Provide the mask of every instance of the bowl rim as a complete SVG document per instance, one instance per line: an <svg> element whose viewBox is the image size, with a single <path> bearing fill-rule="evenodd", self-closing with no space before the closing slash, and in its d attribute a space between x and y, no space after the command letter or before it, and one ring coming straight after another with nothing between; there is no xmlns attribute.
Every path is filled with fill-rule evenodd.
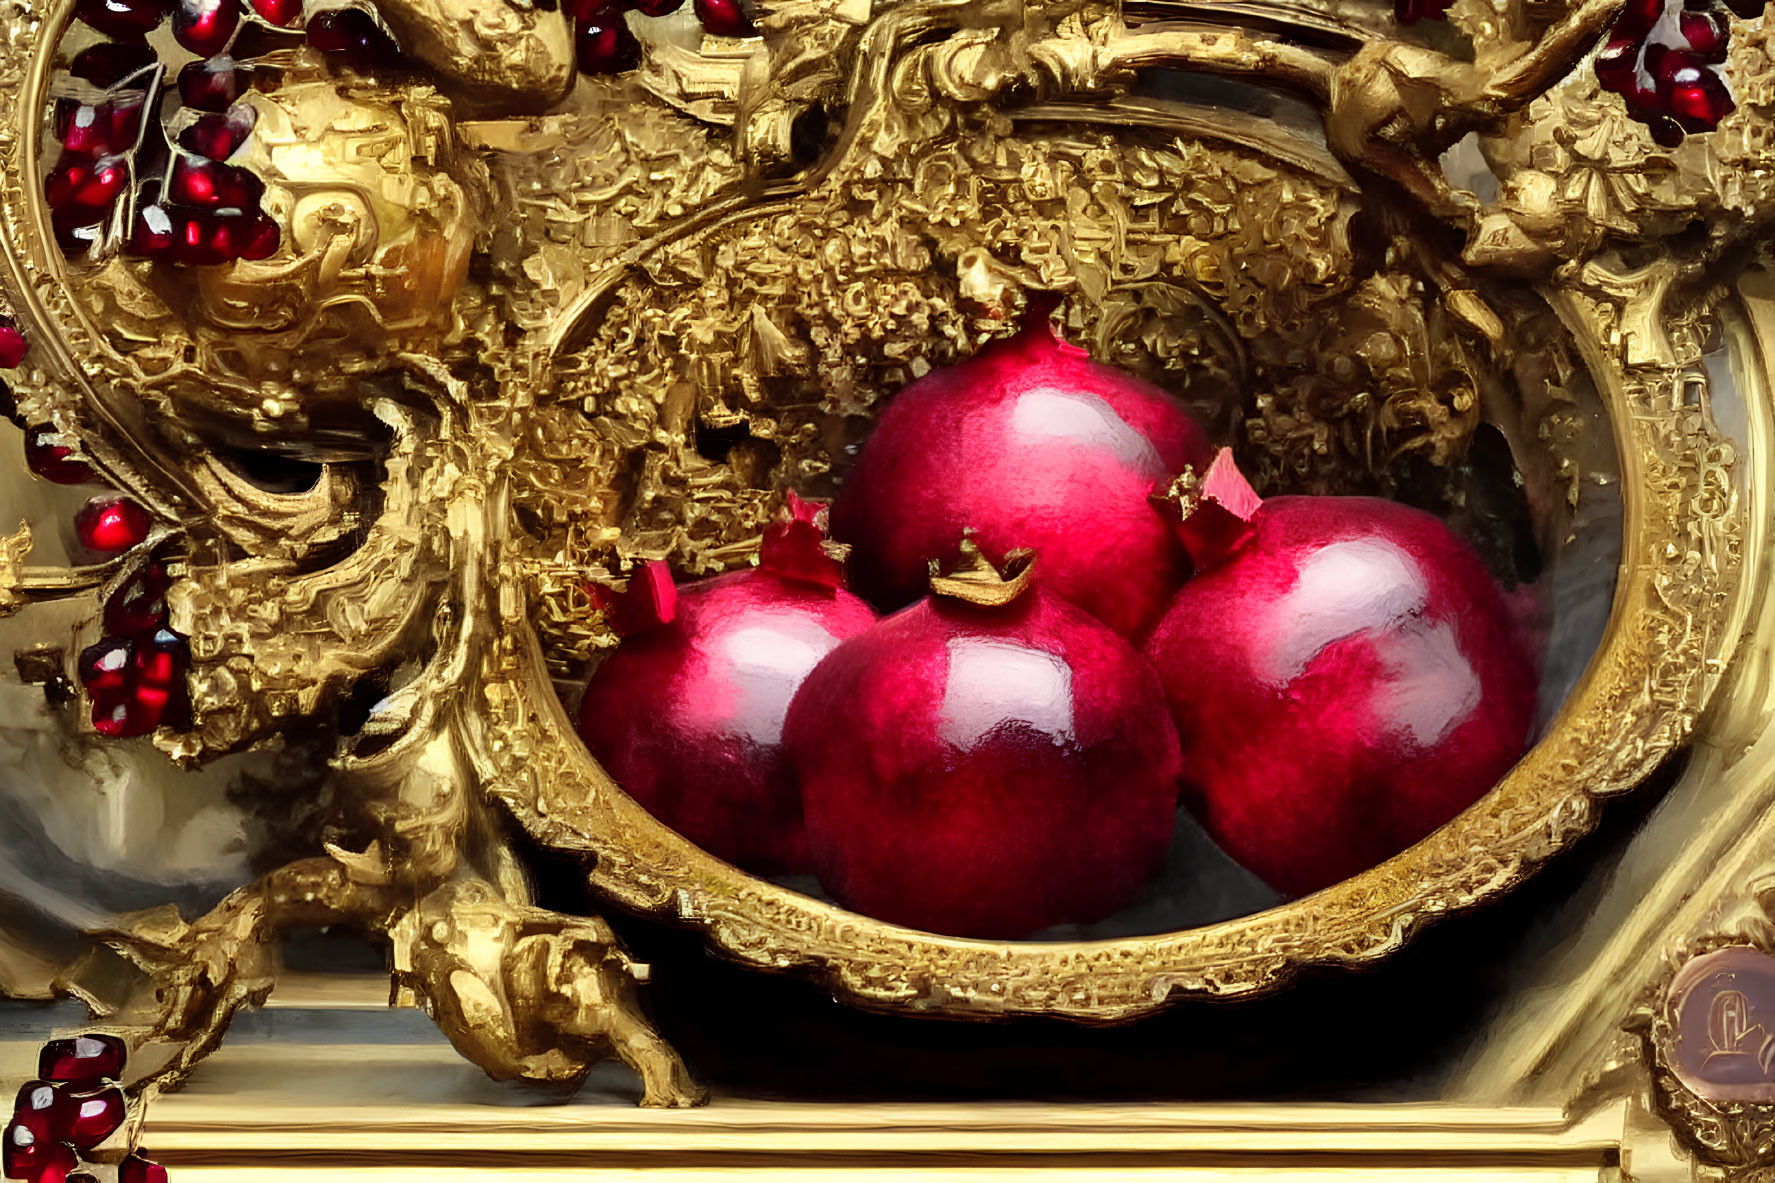
<svg viewBox="0 0 1775 1183"><path fill-rule="evenodd" d="M1685 414L1687 372L1680 367L1647 368L1618 335L1611 345L1595 306L1574 292L1552 292L1548 300L1579 342L1616 439L1624 510L1622 558L1610 618L1591 662L1542 737L1489 793L1449 823L1393 858L1330 888L1245 916L1169 933L1084 941L994 941L931 935L858 915L741 871L694 846L633 802L591 758L549 681L541 648L517 599L507 611L496 668L483 688L489 708L471 728L473 756L491 792L535 840L591 857L590 884L600 896L630 911L701 930L714 950L745 965L810 973L850 1002L869 1008L979 1017L1032 1013L1097 1024L1132 1020L1185 996L1240 997L1274 990L1304 967L1370 963L1400 948L1426 922L1501 895L1594 827L1600 801L1633 788L1687 740L1719 681L1748 609L1742 554L1768 479L1769 415L1759 388L1771 386L1769 361L1758 350L1759 373L1738 376L1752 415L1751 438L1734 448L1707 415Z"/></svg>

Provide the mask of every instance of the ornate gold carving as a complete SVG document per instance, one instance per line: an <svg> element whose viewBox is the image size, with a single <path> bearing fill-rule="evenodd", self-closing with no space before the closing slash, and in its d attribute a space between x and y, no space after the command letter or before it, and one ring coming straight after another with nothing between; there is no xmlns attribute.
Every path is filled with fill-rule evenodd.
<svg viewBox="0 0 1775 1183"><path fill-rule="evenodd" d="M586 862L591 884L612 903L692 925L741 962L814 973L860 1004L974 1016L1032 1012L1101 1023L1138 1017L1183 994L1252 995L1310 964L1360 964L1395 950L1424 922L1503 892L1591 827L1598 800L1632 787L1688 737L1732 654L1742 613L1746 523L1737 452L1691 389L1713 319L1712 269L1755 240L1770 166L1760 33L1736 29L1731 67L1745 103L1715 136L1656 151L1579 66L1621 0L1582 0L1547 20L1516 5L1456 4L1474 56L1458 60L1398 33L1377 9L1338 20L1299 6L1159 4L1138 22L1109 5L978 0L794 0L771 9L760 41L700 40L649 27L646 67L623 79L583 79L558 106L564 18L523 4L404 0L383 10L434 84L340 77L309 50L279 51L246 155L286 236L272 259L189 272L118 257L70 264L54 247L39 182L46 103L70 4L0 0L0 278L36 344L18 401L161 515L174 555L173 627L191 637L193 725L155 740L185 762L270 743L360 695L375 701L359 729L340 728L325 791L284 819L300 855L195 922L150 914L95 935L138 967L145 982L112 998L97 960L67 986L175 1052L153 1081L175 1083L270 983L268 942L292 925L356 923L389 939L401 988L422 999L461 1051L496 1075L569 1086L612 1051L641 1072L647 1104L690 1104L699 1094L635 1005L636 967L602 921L537 908L501 821ZM1563 538L1591 468L1579 446L1591 386L1615 427L1627 516L1619 597L1603 646L1547 735L1491 795L1407 853L1312 898L1191 931L1092 943L990 943L899 930L746 875L689 845L626 798L578 743L560 697L612 641L588 589L657 557L692 575L745 565L783 488L824 492L878 405L906 382L1010 332L1033 300L1059 297L1064 330L1098 357L1178 389L1237 449L1261 490L1389 490L1408 459L1446 477L1488 415L1546 490L1546 534ZM1166 94L1177 73L1254 85L1283 107L1266 122ZM1439 157L1469 132L1479 134L1503 185L1491 206L1446 180ZM314 464L307 490L268 491L230 462L244 448ZM91 587L105 572L28 573L0 565L0 598ZM1680 235L1695 216L1722 217L1701 246Z"/></svg>
<svg viewBox="0 0 1775 1183"><path fill-rule="evenodd" d="M9 615L25 605L29 601L23 591L24 578L23 565L33 546L32 532L28 523L22 523L17 531L8 536L0 537L0 616Z"/></svg>

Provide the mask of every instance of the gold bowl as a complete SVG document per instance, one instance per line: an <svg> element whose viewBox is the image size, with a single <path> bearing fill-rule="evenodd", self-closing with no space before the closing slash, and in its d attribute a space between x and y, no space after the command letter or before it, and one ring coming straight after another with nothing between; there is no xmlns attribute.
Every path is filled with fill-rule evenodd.
<svg viewBox="0 0 1775 1183"><path fill-rule="evenodd" d="M949 938L884 924L752 876L698 849L637 805L591 760L551 685L535 636L519 631L486 686L489 708L470 728L474 759L491 790L542 846L591 856L590 881L600 895L630 910L698 929L720 953L759 968L811 972L848 1001L875 1008L978 1017L1039 1013L1099 1024L1135 1019L1186 995L1243 996L1274 989L1303 967L1370 963L1399 948L1426 922L1500 896L1592 829L1604 801L1632 789L1684 744L1711 695L1743 624L1742 552L1758 528L1752 507L1766 503L1767 375L1760 358L1739 372L1752 413L1751 439L1727 442L1709 416L1689 401L1694 375L1635 372L1593 337L1584 348L1615 429L1627 509L1623 556L1614 605L1600 648L1541 739L1493 790L1449 824L1386 862L1326 890L1247 916L1172 933L1087 942L1004 942ZM1759 357L1748 316L1735 317L1741 358ZM1575 299L1565 308L1576 332L1586 325ZM512 604L508 625L524 620L523 605Z"/></svg>

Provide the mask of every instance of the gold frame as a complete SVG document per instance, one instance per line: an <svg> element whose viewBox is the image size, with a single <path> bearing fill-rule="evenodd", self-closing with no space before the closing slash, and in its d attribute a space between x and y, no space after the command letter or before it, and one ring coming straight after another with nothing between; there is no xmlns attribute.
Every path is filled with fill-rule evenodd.
<svg viewBox="0 0 1775 1183"><path fill-rule="evenodd" d="M461 523L457 549L426 556L433 569L402 553L365 577L431 577L481 614L459 622L412 733L388 751L342 764L371 785L454 785L448 821L409 854L412 865L443 856L469 827L468 787L496 801L541 843L587 856L592 887L618 906L702 930L720 952L752 966L812 974L858 1005L977 1018L1038 1013L1089 1023L1127 1022L1186 995L1237 997L1277 988L1304 966L1367 964L1398 948L1425 922L1500 895L1593 827L1600 802L1630 789L1693 736L1729 673L1742 669L1737 645L1767 593L1768 510L1775 473L1768 301L1759 277L1743 280L1734 313L1751 366L1743 378L1752 427L1746 440L1727 441L1708 411L1698 359L1709 310L1669 302L1676 266L1664 260L1627 273L1596 260L1537 289L1576 340L1616 433L1626 514L1620 582L1603 644L1547 736L1490 795L1445 828L1386 863L1331 889L1257 915L1164 936L1072 943L965 941L912 932L853 915L744 874L691 846L640 809L598 769L575 737L530 624L533 569L511 540L507 486L459 489L452 504L414 510ZM105 473L158 508L167 495L105 433L130 434L108 389L131 374L71 295L34 179L50 56L72 4L0 0L0 285L38 344L27 386L59 430L82 439ZM263 958L270 909L320 881L302 874L243 892L197 925L150 916L127 930L94 935L131 955L162 986L205 956L237 973L211 1015L187 1029L160 1022L154 1037L186 1038L194 1050L173 1078L214 1045L234 1008L264 999L276 974ZM498 978L519 938L612 950L615 938L593 918L548 917L530 904L516 872L496 885L512 898L445 897L438 907L450 921L492 918L443 952ZM402 998L428 1001L482 1066L516 1076L500 1031L455 1013L420 959L436 919L423 903L406 911L373 905L394 941ZM1484 1146L1493 1128L1565 1155L1574 1125L1543 1110L1517 1119L1439 1116ZM627 1018L627 999L569 996L573 965L559 978L493 1001L513 1012L541 998L571 997L575 1020ZM1156 48L1062 46L1081 74L1205 47L1178 36ZM192 1151L222 1155L250 1144L195 1102L178 1101L166 1112L189 1115ZM327 851L353 885L408 887L375 843L367 851ZM651 1068L649 1101L677 1104L696 1099L663 1051L636 1053L621 1027L615 1042ZM39 589L9 544L0 554L0 611ZM567 316L521 364L544 378L575 326ZM631 251L573 306L583 310L638 261ZM1301 1137L1322 1149L1338 1144L1343 1124L1300 1125ZM1361 1152L1384 1156L1417 1143L1383 1132ZM1170 1128L1187 1141L1201 1114L1175 1109ZM716 205L690 221L713 234L731 207ZM1092 1119L1065 1119L1079 1146L1093 1145ZM770 1134L785 1155L818 1147ZM698 86L726 78L719 53ZM1253 1138L1274 1127L1260 1113L1245 1123Z"/></svg>

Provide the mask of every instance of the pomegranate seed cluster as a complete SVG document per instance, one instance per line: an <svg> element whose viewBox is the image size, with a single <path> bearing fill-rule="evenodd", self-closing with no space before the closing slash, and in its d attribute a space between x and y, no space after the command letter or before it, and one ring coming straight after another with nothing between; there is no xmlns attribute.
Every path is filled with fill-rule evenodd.
<svg viewBox="0 0 1775 1183"><path fill-rule="evenodd" d="M357 70L369 72L402 67L401 49L370 6L345 6L307 13L300 0L78 0L74 17L109 40L82 49L70 63L55 111L53 131L62 148L43 185L58 242L70 257L121 249L132 255L180 265L213 265L269 258L281 243L280 227L264 210L261 178L232 160L253 131L254 109L240 102L263 58L239 55L241 45L272 47L299 38ZM676 12L684 0L569 0L579 68L587 74L614 74L638 66L642 47L624 19L630 10L652 17ZM741 38L756 32L740 0L694 0L697 17L710 33ZM170 18L175 42L192 57L180 65L162 61L146 38Z"/></svg>
<svg viewBox="0 0 1775 1183"><path fill-rule="evenodd" d="M1727 9L1715 0L1629 0L1594 64L1601 86L1623 97L1631 117L1647 125L1655 141L1668 148L1680 144L1686 134L1711 131L1736 107L1719 69L1728 53L1730 25ZM1731 9L1747 19L1759 15L1762 0L1731 0Z"/></svg>
<svg viewBox="0 0 1775 1183"><path fill-rule="evenodd" d="M1647 126L1655 142L1665 147L1677 147L1688 134L1712 131L1736 106L1720 70L1727 57L1730 29L1728 10L1746 20L1761 16L1765 0L1660 0L1629 0L1595 59L1595 72L1602 87L1624 98L1629 116ZM1403 24L1445 19L1451 0L1395 0L1395 18Z"/></svg>
<svg viewBox="0 0 1775 1183"><path fill-rule="evenodd" d="M298 37L362 70L399 64L399 48L369 10L357 8L330 9L305 20L301 0L79 0L74 17L108 39L83 50L71 60L53 125L62 150L43 187L58 241L71 257L118 248L129 254L172 264L205 266L269 258L281 243L281 228L263 209L264 182L249 169L231 161L252 135L256 112L241 100L260 61L235 55L244 37L269 48ZM145 38L170 19L174 41L190 56L182 65L165 62Z"/></svg>
<svg viewBox="0 0 1775 1183"><path fill-rule="evenodd" d="M1529 631L1471 548L1433 515L1370 497L1259 497L1170 394L1096 362L1038 322L961 364L919 378L888 403L828 512L796 499L762 541L758 568L676 586L663 563L648 564L602 608L624 640L591 677L580 706L579 727L593 755L639 803L708 851L757 873L811 873L843 905L893 923L959 936L1009 938L1101 919L1138 900L1166 866L1181 804L1235 860L1284 893L1309 893L1385 860L1451 819L1497 782L1527 746L1538 686Z"/></svg>
<svg viewBox="0 0 1775 1183"><path fill-rule="evenodd" d="M162 726L182 726L188 718L187 672L189 664L186 640L170 629L166 593L173 583L163 558L149 549L155 526L150 512L136 500L111 491L95 495L76 513L73 528L78 559L117 566L117 572L108 585L101 615L103 638L80 654L76 671L90 703L93 729L107 738L131 738L150 734ZM39 478L61 486L100 485L105 483L72 442L50 425L24 422L5 382L0 379L0 411L23 429L26 467ZM26 343L14 324L0 316L0 369L16 369L26 359Z"/></svg>
<svg viewBox="0 0 1775 1183"><path fill-rule="evenodd" d="M78 677L91 703L93 728L107 738L130 738L150 734L162 726L180 727L187 722L188 706L186 675L189 663L186 641L168 627L165 595L172 582L163 561L152 558L131 572L107 599L102 616L105 637L81 653L78 663Z"/></svg>
<svg viewBox="0 0 1775 1183"><path fill-rule="evenodd" d="M124 1042L109 1035L85 1035L50 1041L39 1054L38 1079L26 1083L18 1094L12 1117L0 1139L0 1175L27 1183L97 1183L94 1176L80 1169L96 1151L118 1134L128 1117L128 1103L118 1083L127 1060ZM117 1183L166 1183L167 1171L138 1152L130 1152L117 1167Z"/></svg>

